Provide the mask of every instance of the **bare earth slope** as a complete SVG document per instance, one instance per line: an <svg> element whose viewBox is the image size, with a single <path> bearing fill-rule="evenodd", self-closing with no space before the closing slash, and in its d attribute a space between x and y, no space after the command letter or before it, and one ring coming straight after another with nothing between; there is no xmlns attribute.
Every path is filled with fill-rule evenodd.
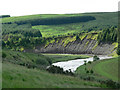
<svg viewBox="0 0 120 90"><path fill-rule="evenodd" d="M95 37L93 39L92 36L90 38L89 35L87 35L81 40L82 39L76 40L77 39L71 40L75 37L71 37L62 38L52 42L53 43L49 43L48 45L37 46L35 50L35 52L50 53L61 53L76 54L91 54L104 55L108 55L116 51L115 46L115 45L111 43L111 44L106 43L102 43L98 44L98 42ZM97 37L96 34L95 36ZM69 38L69 40L67 39Z"/></svg>

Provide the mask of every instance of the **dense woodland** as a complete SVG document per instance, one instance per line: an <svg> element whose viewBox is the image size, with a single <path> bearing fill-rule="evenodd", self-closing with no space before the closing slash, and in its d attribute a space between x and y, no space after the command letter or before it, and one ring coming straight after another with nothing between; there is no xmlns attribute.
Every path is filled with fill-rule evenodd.
<svg viewBox="0 0 120 90"><path fill-rule="evenodd" d="M35 41L36 43L35 38L41 38L42 36L41 32L39 31L41 30L38 30L32 29L30 24L16 25L18 24L3 24L2 33L3 39L2 43L3 47L11 48L12 50L12 48L15 49L20 50L20 48L26 47L30 48L31 44L30 46L31 42L33 45Z"/></svg>
<svg viewBox="0 0 120 90"><path fill-rule="evenodd" d="M2 27L3 31L3 35L12 34L17 35L21 35L27 37L42 37L42 36L39 30L35 30L30 27L33 27L29 24L18 25L16 24L3 24L3 29Z"/></svg>
<svg viewBox="0 0 120 90"><path fill-rule="evenodd" d="M105 29L103 29L102 32L101 31L98 35L98 38L97 38L100 44L100 42L103 42L110 43L117 42L117 28L113 27Z"/></svg>
<svg viewBox="0 0 120 90"><path fill-rule="evenodd" d="M117 33L118 37L118 45L117 52L119 56L120 54L120 26L118 29L118 35Z"/></svg>

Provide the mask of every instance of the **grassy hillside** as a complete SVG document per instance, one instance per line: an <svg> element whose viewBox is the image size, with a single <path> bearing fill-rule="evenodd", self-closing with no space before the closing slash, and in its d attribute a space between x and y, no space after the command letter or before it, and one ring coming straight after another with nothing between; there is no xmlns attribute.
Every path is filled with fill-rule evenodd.
<svg viewBox="0 0 120 90"><path fill-rule="evenodd" d="M39 29L41 32L43 36L43 37L47 37L54 36L63 35L64 33L64 35L72 33L77 33L86 31L90 32L89 31L103 30L102 29L111 27L112 26L117 26L117 12L113 12L115 13L90 13L76 14L74 15L90 16L95 17L95 20L93 20L86 22L82 22L74 23L64 24L60 25L62 24L57 25L57 26L53 24L54 25L41 25L33 26L34 29Z"/></svg>
<svg viewBox="0 0 120 90"><path fill-rule="evenodd" d="M78 59L89 58L91 56L83 55L79 55L75 54L77 55L69 54L42 54L50 58L52 58L52 62L54 63L55 62L65 61Z"/></svg>
<svg viewBox="0 0 120 90"><path fill-rule="evenodd" d="M4 57L3 62L3 70L2 74L3 78L2 83L3 88L41 88L93 88L98 87L107 88L106 84L99 82L99 80L103 80L104 81L108 79L113 79L111 80L117 81L117 63L118 59L116 58L108 60L98 61L92 62L92 64L87 64L86 66L84 65L78 68L77 73L75 73L75 76L69 76L60 74L56 74L48 73L45 69L37 68L30 68L20 64L16 63L15 59L22 63L26 61L28 62L26 64L30 63L32 58L34 60L37 58L41 59L42 61L47 59L47 57L44 57L47 56L53 60L51 61L55 62L61 60L70 59L70 57L75 59L76 58L85 58L85 56L75 55L59 55L43 54L46 55L45 56L38 55L40 56L38 58L37 56L38 54L27 53L13 52L14 51L10 52L8 49L8 52L5 52L5 50L2 52L6 53L6 57ZM85 66L88 69L92 70L95 72L92 74L88 73L86 74ZM17 59L11 58L14 56L16 56L17 54L19 58ZM20 60L19 60L21 56L22 58L23 60ZM31 63L32 65L38 63ZM90 80L87 78L91 77ZM40 63L39 66L42 66ZM13 61L15 62L11 62L11 60ZM24 57L26 59L23 59L23 58ZM47 64L42 64L45 65ZM103 67L105 68L100 68ZM9 55L10 53L10 57ZM109 67L110 66L112 67Z"/></svg>
<svg viewBox="0 0 120 90"><path fill-rule="evenodd" d="M88 38L91 38L96 40L99 33L100 32L106 28L108 29L109 28L114 27L116 30L117 26L117 12L110 12L106 13L102 12L104 13L91 13L73 14L51 14L33 15L24 16L14 17L9 17L3 18L2 22L3 24L3 29L2 36L3 39L2 44L4 49L4 47L6 48L18 51L23 51L27 49L30 49L35 50L37 46L42 46L47 47L50 43L54 43L55 42L59 43L58 41L62 40L62 45L64 42L64 47L69 43L76 41L79 37L82 41L86 36L86 32L87 34L91 34L89 36ZM109 34L109 32L107 32L108 35L105 34L103 35L101 33L100 38L105 38L105 41L109 39L110 36L111 41L117 42L116 41L116 33L114 34ZM96 34L96 36L94 37L90 36L91 35L92 34L88 32L92 32ZM103 39L99 39L100 42L104 40ZM107 37L107 38L103 36L109 36ZM87 45L89 43L88 41Z"/></svg>
<svg viewBox="0 0 120 90"><path fill-rule="evenodd" d="M18 52L4 49L2 54L3 60L2 66L3 70L2 74L3 78L2 83L3 88L50 88L48 87L53 88L87 88L102 87L106 87L105 85L101 85L101 84L97 82L85 81L77 77L70 76L57 74L52 74L45 71L46 66L50 65L50 62L48 61L52 60L54 62L61 60L67 60L71 58L75 59L76 58L84 58L88 56L76 55L53 55L47 54L44 56L40 54L26 53L22 52ZM39 60L39 62L35 62L38 60ZM45 56L49 56L49 58L47 57Z"/></svg>
<svg viewBox="0 0 120 90"><path fill-rule="evenodd" d="M110 79L114 81L118 82L119 77L118 76L118 63L119 59L118 58L114 58L112 59L108 59L100 61L95 61L90 64L91 63L88 63L85 65L80 66L77 70L76 73L83 76L84 78L84 76L88 76L92 77L97 80L105 80ZM94 73L93 74L87 73L85 72L93 70Z"/></svg>
<svg viewBox="0 0 120 90"><path fill-rule="evenodd" d="M0 89L2 89L2 64L0 60Z"/></svg>
<svg viewBox="0 0 120 90"><path fill-rule="evenodd" d="M43 18L44 19L49 18L62 17L68 17L68 15L64 14L37 14L39 15L34 15L20 16L16 17L4 18L2 22L3 23L14 22L19 21L17 22L22 21L24 20L25 21L33 19L39 19ZM76 16L74 14L70 14L69 16ZM80 14L81 16L83 15L81 14Z"/></svg>
<svg viewBox="0 0 120 90"><path fill-rule="evenodd" d="M106 28L109 28L111 26L117 26L117 13L88 13L86 14L81 14L84 16L92 16L96 18L96 19L91 21L85 22L72 23L68 24L58 25L57 26L53 24L54 25L43 25L33 26L34 29L39 29L41 32L44 38L45 37L56 36L66 34L64 35L71 33L77 33L86 31L99 30Z"/></svg>
<svg viewBox="0 0 120 90"><path fill-rule="evenodd" d="M116 58L108 60L98 61L92 62L92 64L87 64L86 66L84 65L78 68L77 73L75 73L75 76L70 76L59 74L53 74L49 73L45 70L46 66L50 65L50 60L52 60L52 62L61 61L67 60L71 58L71 59L84 58L88 57L89 56L79 55L62 55L56 54L58 55L48 54L43 54L46 56L44 56L40 54L26 53L22 52L18 52L4 49L3 52L2 56L3 58L3 65L2 63L3 69L2 75L3 77L2 84L3 88L43 88L84 88L105 87L109 87L105 85L107 84L102 84L97 80L102 80L111 79L115 81L118 81L116 80L117 78L117 62L115 61L119 60ZM84 71L85 67L88 69L92 69L94 72L94 74L89 74ZM83 79L83 78L87 78L90 76L95 78L94 80L92 77L92 80ZM111 68L109 67L108 66L108 65L112 66ZM39 62L37 62L35 61L39 60ZM33 68L34 65L37 66ZM100 68L103 67L107 69ZM113 71L115 72L111 72L111 70ZM114 78L111 77L114 76Z"/></svg>
<svg viewBox="0 0 120 90"><path fill-rule="evenodd" d="M42 69L47 68L45 67L49 65L52 64L52 60L50 58L46 57L41 54L27 53L14 51L6 49L3 49L2 54L3 60L1 61L6 62L8 62L19 65L25 66L29 68L38 68Z"/></svg>
<svg viewBox="0 0 120 90"><path fill-rule="evenodd" d="M36 69L29 69L25 67L9 63L3 63L3 88L90 88L90 87L92 88L102 86L99 83L95 82L86 81L79 79L75 77L68 76L56 74L51 74L45 71L43 71Z"/></svg>
<svg viewBox="0 0 120 90"><path fill-rule="evenodd" d="M2 23L9 23L7 24L17 23L19 25L28 23L32 25L34 29L39 29L41 32L43 36L44 37L48 37L61 35L65 34L64 35L71 33L77 33L86 31L99 30L106 28L108 28L112 26L117 26L117 12L112 12L108 13L90 13L74 14L50 14L44 15L46 14L36 15L30 15L26 16L14 17L3 18Z"/></svg>
<svg viewBox="0 0 120 90"><path fill-rule="evenodd" d="M33 26L34 29L39 29L41 32L43 36L43 37L47 37L54 36L63 35L63 34L65 35L71 33L77 33L86 31L90 32L88 31L96 31L111 27L112 26L117 26L117 19L118 15L117 12L112 12L114 13L83 13L82 15L85 16L91 16L95 17L95 20L93 20L86 22L82 22L74 23L66 24L60 25L62 24L57 25L57 26L53 24L54 25L41 25ZM76 14L74 15L78 15L80 14ZM81 14L79 15L81 16Z"/></svg>
<svg viewBox="0 0 120 90"><path fill-rule="evenodd" d="M94 70L99 74L106 77L115 81L118 81L119 77L118 76L118 63L119 59L117 58L113 59L107 60L103 62L101 62L99 63L94 66Z"/></svg>

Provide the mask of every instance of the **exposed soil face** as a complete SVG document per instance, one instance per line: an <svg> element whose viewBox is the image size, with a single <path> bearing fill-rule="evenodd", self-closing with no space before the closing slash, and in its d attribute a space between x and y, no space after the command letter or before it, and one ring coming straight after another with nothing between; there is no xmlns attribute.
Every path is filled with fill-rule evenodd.
<svg viewBox="0 0 120 90"><path fill-rule="evenodd" d="M84 38L83 40L78 40L71 42L70 42L66 45L65 46L63 42L62 44L62 40L59 40L59 42L50 43L49 45L45 47L46 46L37 46L35 50L34 51L34 52L47 53L61 53L65 54L63 53L72 54L91 54L102 55L106 55L111 54L114 50L115 45L110 44L106 43L102 43L98 45L98 44L97 40Z"/></svg>

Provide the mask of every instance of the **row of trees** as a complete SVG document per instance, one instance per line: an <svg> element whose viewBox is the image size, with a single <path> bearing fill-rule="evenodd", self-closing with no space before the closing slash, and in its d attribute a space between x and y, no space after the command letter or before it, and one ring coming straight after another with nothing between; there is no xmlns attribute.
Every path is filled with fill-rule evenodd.
<svg viewBox="0 0 120 90"><path fill-rule="evenodd" d="M118 29L118 45L117 52L119 56L120 54L120 26Z"/></svg>
<svg viewBox="0 0 120 90"><path fill-rule="evenodd" d="M0 18L3 18L10 17L10 15L0 15Z"/></svg>
<svg viewBox="0 0 120 90"><path fill-rule="evenodd" d="M29 24L20 25L14 24L3 24L2 31L3 36L4 35L11 34L20 34L26 37L28 36L29 37L42 37L42 35L40 31L41 30L32 29L32 26Z"/></svg>
<svg viewBox="0 0 120 90"><path fill-rule="evenodd" d="M63 68L56 66L52 65L48 67L47 66L46 70L51 73L55 73L62 74L69 75L73 76L74 74L71 70L70 68L68 72L68 70L64 71Z"/></svg>
<svg viewBox="0 0 120 90"><path fill-rule="evenodd" d="M25 47L26 48L33 48L34 46L34 44L41 43L43 42L42 35L40 31L41 30L32 29L32 28L31 24L28 24L18 25L14 23L10 24L3 24L2 27L2 45L4 49L4 47L15 50L19 51L17 50L23 51Z"/></svg>
<svg viewBox="0 0 120 90"><path fill-rule="evenodd" d="M118 29L114 27L112 27L108 29L104 29L101 33L98 34L98 38L97 39L99 43L102 42L108 42L109 43L118 42L117 54L120 55L120 31L118 27Z"/></svg>
<svg viewBox="0 0 120 90"><path fill-rule="evenodd" d="M111 42L109 43L114 42L118 41L117 40L117 29L114 27L110 27L112 28L105 29L101 32L98 34L98 38L97 38L100 44L101 41L102 42Z"/></svg>

